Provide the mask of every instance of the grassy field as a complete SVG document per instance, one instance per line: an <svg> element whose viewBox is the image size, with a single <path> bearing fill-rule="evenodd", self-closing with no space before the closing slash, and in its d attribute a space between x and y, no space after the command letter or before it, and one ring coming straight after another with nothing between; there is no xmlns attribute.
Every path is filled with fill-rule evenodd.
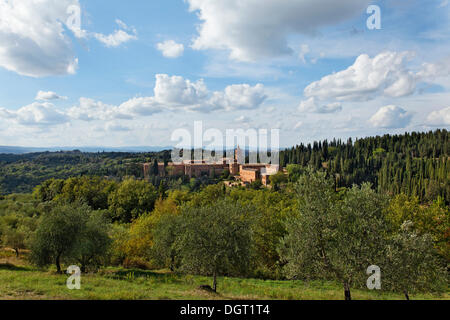
<svg viewBox="0 0 450 320"><path fill-rule="evenodd" d="M11 255L0 257L0 299L124 299L128 300L143 299L157 300L162 299L187 299L191 300L218 299L260 299L269 300L273 299L282 300L318 300L343 300L343 290L338 284L330 282L275 281L267 280L228 278L219 278L217 294L198 289L200 285L211 283L211 279L206 277L173 274L161 271L161 272L112 268L103 269L97 274L81 275L81 290L69 290L66 286L67 275L59 275L52 271L43 271L30 266L23 260L15 258ZM359 290L352 290L353 299L377 300L384 299L403 299L402 295L379 291ZM412 295L411 299L450 299L450 293L438 296L427 294Z"/></svg>

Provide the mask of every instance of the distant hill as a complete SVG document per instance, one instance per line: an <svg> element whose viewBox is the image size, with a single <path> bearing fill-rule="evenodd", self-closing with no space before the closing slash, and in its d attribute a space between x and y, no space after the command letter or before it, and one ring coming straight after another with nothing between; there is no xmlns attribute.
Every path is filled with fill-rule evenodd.
<svg viewBox="0 0 450 320"><path fill-rule="evenodd" d="M170 151L167 150L158 152L83 152L79 150L50 152L49 151L39 152L29 152L36 149L25 149L6 149L10 152L16 152L20 151L28 153L0 153L0 194L5 193L26 193L31 191L37 185L48 179L65 179L72 177L87 175L88 176L106 176L120 179L127 176L143 177L142 163L152 161L156 159L159 161L170 158Z"/></svg>
<svg viewBox="0 0 450 320"><path fill-rule="evenodd" d="M83 152L94 152L92 153L101 152L134 152L138 153L145 152L159 152L165 150L170 150L173 148L168 146L164 147L153 146L135 147L47 147L49 148L41 147L31 147L9 146L0 146L0 154L24 154L28 153L49 152L68 151L72 151L77 150Z"/></svg>

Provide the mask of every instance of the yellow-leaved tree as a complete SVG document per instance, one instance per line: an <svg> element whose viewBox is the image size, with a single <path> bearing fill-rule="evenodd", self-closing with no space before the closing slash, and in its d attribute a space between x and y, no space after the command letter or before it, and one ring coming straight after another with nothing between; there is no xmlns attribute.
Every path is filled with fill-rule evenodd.
<svg viewBox="0 0 450 320"><path fill-rule="evenodd" d="M160 199L155 204L155 209L150 213L143 214L133 222L130 227L125 241L121 247L124 252L125 259L124 264L125 267L152 267L152 258L151 251L153 244L153 232L155 227L162 217L174 215L178 215L178 208L175 202L170 198L164 200Z"/></svg>

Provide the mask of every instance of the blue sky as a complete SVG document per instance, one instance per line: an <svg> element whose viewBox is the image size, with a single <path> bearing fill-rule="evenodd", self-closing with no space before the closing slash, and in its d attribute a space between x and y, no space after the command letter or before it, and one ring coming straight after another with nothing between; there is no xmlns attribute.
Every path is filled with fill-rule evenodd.
<svg viewBox="0 0 450 320"><path fill-rule="evenodd" d="M179 128L192 129L194 121L203 121L204 127L220 129L280 128L281 147L318 139L358 137L380 134L450 128L450 3L445 0L394 0L376 1L354 0L273 0L261 1L216 0L125 1L43 0L0 0L0 145L40 146L128 146L173 145L170 133ZM365 11L370 4L379 6L381 14L381 30L369 30L365 24L370 15ZM81 24L75 26L67 21L74 13L66 10L74 6L79 8Z"/></svg>

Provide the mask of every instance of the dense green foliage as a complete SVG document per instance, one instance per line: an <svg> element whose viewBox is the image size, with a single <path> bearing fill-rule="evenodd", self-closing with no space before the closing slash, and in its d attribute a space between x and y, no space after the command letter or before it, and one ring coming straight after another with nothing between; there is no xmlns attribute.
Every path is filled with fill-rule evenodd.
<svg viewBox="0 0 450 320"><path fill-rule="evenodd" d="M336 180L337 187L350 187L354 184L369 182L379 191L394 194L404 193L409 196L416 196L421 201L434 201L439 195L448 205L450 201L450 151L449 132L445 130L436 130L435 132L421 133L406 133L402 135L387 135L360 139L353 142L351 138L346 142L339 140L316 142L306 145L300 145L280 152L280 165L285 166L292 164L297 164L304 167L309 165L317 169L325 168Z"/></svg>
<svg viewBox="0 0 450 320"><path fill-rule="evenodd" d="M168 151L156 153L117 153L113 152L93 153L84 153L77 151L70 152L54 152L34 153L18 155L8 154L0 154L0 190L4 193L27 193L32 191L34 187L49 179L66 179L70 177L90 176L109 177L120 179L127 176L133 176L139 178L143 177L142 163L156 159L162 160L168 157Z"/></svg>

